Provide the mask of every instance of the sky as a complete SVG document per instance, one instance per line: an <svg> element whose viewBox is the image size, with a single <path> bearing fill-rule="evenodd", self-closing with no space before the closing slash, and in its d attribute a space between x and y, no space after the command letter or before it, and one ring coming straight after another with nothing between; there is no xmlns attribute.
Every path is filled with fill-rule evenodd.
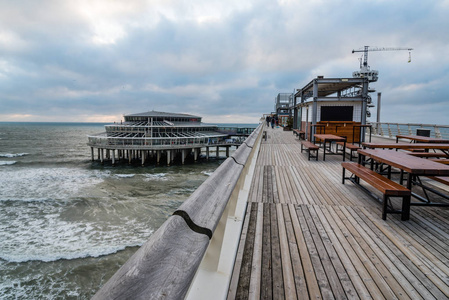
<svg viewBox="0 0 449 300"><path fill-rule="evenodd" d="M409 51L385 51L369 52L368 63L372 70L379 70L379 80L369 86L377 91L371 95L375 103L378 91L382 93L381 122L449 124L449 0L277 0L184 0L75 0L0 0L0 121L85 122L113 122L123 119L123 115L154 110L201 115L204 122L233 123L257 123L262 114L272 112L277 93L290 93L303 87L315 77L350 77L360 66L361 53L351 53L363 46L413 48L409 64ZM370 120L376 122L376 110L374 106Z"/></svg>

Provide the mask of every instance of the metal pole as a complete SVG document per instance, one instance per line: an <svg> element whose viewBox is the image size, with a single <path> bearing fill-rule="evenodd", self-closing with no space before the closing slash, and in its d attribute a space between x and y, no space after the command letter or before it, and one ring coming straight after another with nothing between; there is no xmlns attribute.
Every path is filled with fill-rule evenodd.
<svg viewBox="0 0 449 300"><path fill-rule="evenodd" d="M379 135L380 129L380 119L381 103L381 92L378 92L377 95L377 117L376 115L377 126L376 130Z"/></svg>

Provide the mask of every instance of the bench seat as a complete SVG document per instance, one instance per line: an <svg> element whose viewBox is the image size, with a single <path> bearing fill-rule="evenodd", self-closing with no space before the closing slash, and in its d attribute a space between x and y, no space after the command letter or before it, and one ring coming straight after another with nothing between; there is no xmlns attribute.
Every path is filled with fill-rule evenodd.
<svg viewBox="0 0 449 300"><path fill-rule="evenodd" d="M317 161L318 159L318 154L319 146L309 141L304 140L302 141L301 142L301 154L303 151L305 147L308 152L308 160L310 160L311 156L312 158L316 158ZM315 156L310 155L313 150L315 152Z"/></svg>
<svg viewBox="0 0 449 300"><path fill-rule="evenodd" d="M429 178L444 184L447 185L449 185L449 176L429 176Z"/></svg>
<svg viewBox="0 0 449 300"><path fill-rule="evenodd" d="M298 136L299 139L304 139L305 135L305 132L301 130L297 129L293 129L293 135L294 133L297 137Z"/></svg>
<svg viewBox="0 0 449 300"><path fill-rule="evenodd" d="M381 200L365 188L361 186L374 197L381 201L383 205L382 212L382 219L386 220L387 213L402 213L402 221L408 216L410 207L411 191L405 187L357 163L347 162L342 162L343 176L342 182L344 185L345 179L349 179L354 183L360 185L360 179L365 181L383 194L383 198ZM403 197L402 210L400 211L388 208L388 203L389 197ZM350 171L354 177L345 177L345 170Z"/></svg>
<svg viewBox="0 0 449 300"><path fill-rule="evenodd" d="M360 146L349 143L346 143L346 149L349 149L350 151L350 160L351 162L354 156L353 155L354 150L356 153L358 149L362 149L361 148ZM344 143L342 142L337 142L337 152L339 151L343 151L343 148L339 149L338 146L344 147Z"/></svg>
<svg viewBox="0 0 449 300"><path fill-rule="evenodd" d="M444 158L449 156L443 153L439 153L423 152L412 152L407 154L418 157L429 158Z"/></svg>
<svg viewBox="0 0 449 300"><path fill-rule="evenodd" d="M440 163L445 164L449 164L449 159L429 159L429 160Z"/></svg>

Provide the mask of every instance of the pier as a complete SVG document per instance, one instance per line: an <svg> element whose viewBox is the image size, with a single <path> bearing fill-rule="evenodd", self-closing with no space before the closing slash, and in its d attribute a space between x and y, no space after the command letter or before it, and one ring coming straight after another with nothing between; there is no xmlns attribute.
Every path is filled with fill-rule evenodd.
<svg viewBox="0 0 449 300"><path fill-rule="evenodd" d="M389 215L385 222L381 217L382 206L354 184L342 184L341 156L309 161L305 153L301 153L298 138L289 130L262 128L263 124L247 140L173 215L105 285L96 295L95 299L119 298L212 299L331 299L339 298L366 299L449 299L449 212L447 208L435 207L418 207L412 210L409 221L401 221L399 215ZM266 139L261 138L265 129Z"/></svg>
<svg viewBox="0 0 449 300"><path fill-rule="evenodd" d="M219 127L213 124L201 123L202 117L186 114L151 111L137 114L125 115L123 121L105 126L105 132L94 135L88 136L88 145L91 149L91 160L95 161L95 152L97 152L97 159L103 164L106 160L115 165L117 161L124 160L130 164L137 159L143 167L146 161L151 160L158 164L165 158L167 165L172 164L178 157L183 165L187 157L193 157L194 161L198 160L202 151L206 151L206 159L209 159L210 147L217 149L215 157L219 158L220 148L225 148L227 157L229 157L229 150L231 146L239 147L245 138L251 134L255 128L228 127Z"/></svg>

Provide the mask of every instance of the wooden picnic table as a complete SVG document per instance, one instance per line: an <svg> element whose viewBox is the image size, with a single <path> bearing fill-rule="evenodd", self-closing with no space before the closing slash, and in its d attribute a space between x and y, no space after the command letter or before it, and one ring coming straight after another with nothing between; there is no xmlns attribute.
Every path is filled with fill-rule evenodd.
<svg viewBox="0 0 449 300"><path fill-rule="evenodd" d="M343 142L343 150L342 154L343 158L343 161L345 161L346 145L346 138L331 134L315 134L314 137L323 141L323 161L325 161L326 153L326 143L329 143L329 150L328 155L338 155L337 150L335 153L331 151L331 146L332 142Z"/></svg>
<svg viewBox="0 0 449 300"><path fill-rule="evenodd" d="M363 160L362 156L369 157L376 161L398 169L409 174L407 177L407 188L412 191L412 177L427 176L449 176L449 165L442 164L429 160L409 155L405 152L391 150L375 149L358 149L359 157L359 164ZM405 208L404 219L409 219L410 205L418 205L441 206L449 206L449 204L441 203L432 203L429 199L425 199L413 193L412 196L426 203L406 203Z"/></svg>
<svg viewBox="0 0 449 300"><path fill-rule="evenodd" d="M400 138L404 139L408 139L411 140L411 143L417 143L415 142L424 143L449 143L449 140L447 139L433 138L424 136L412 135L396 135L396 143L398 143Z"/></svg>

